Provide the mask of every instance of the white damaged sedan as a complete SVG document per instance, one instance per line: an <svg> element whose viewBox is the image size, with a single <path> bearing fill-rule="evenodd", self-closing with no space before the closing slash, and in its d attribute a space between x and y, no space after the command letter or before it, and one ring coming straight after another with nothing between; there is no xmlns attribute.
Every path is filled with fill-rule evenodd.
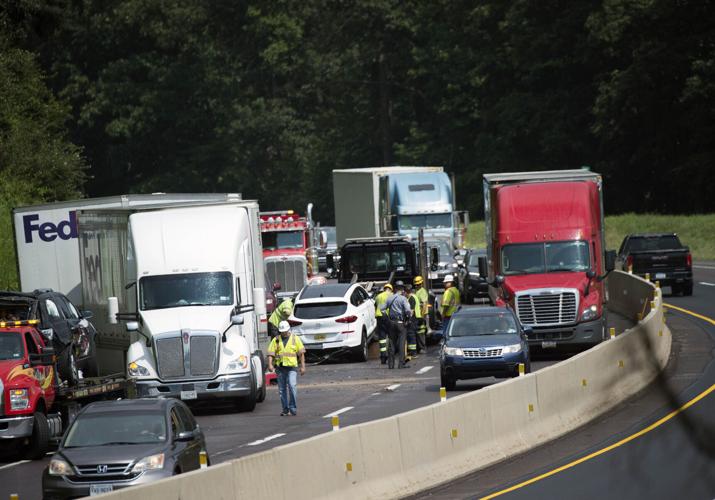
<svg viewBox="0 0 715 500"><path fill-rule="evenodd" d="M368 344L376 332L375 304L366 291L358 284L323 284L305 286L297 296L292 314L288 320L292 328L292 332L300 337L307 351L315 353L333 351L337 349L346 349L356 361L367 361L368 353Z"/></svg>

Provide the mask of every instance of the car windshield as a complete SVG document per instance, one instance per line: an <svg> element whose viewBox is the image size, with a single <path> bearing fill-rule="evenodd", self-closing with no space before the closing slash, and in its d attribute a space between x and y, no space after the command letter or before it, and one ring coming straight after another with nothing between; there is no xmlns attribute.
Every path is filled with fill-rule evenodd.
<svg viewBox="0 0 715 500"><path fill-rule="evenodd" d="M517 333L517 326L513 316L509 312L486 315L456 315L450 320L448 337L459 337L489 335L504 334L513 334Z"/></svg>
<svg viewBox="0 0 715 500"><path fill-rule="evenodd" d="M116 444L147 444L165 442L167 438L167 427L165 415L159 412L143 413L131 413L123 412L119 413L87 413L78 416L67 433L64 443L65 448L97 446Z"/></svg>
<svg viewBox="0 0 715 500"><path fill-rule="evenodd" d="M24 354L24 349L21 335L17 333L2 332L0 335L0 360L5 360L22 359Z"/></svg>
<svg viewBox="0 0 715 500"><path fill-rule="evenodd" d="M502 250L502 271L504 275L532 274L554 272L582 272L590 269L590 257L588 243L584 241L569 241L567 242L554 242L527 244L515 244L505 246Z"/></svg>
<svg viewBox="0 0 715 500"><path fill-rule="evenodd" d="M262 240L264 249L270 250L285 249L299 249L303 248L303 231L279 231L275 232L266 232L262 233Z"/></svg>
<svg viewBox="0 0 715 500"><path fill-rule="evenodd" d="M146 310L190 306L232 305L233 299L232 276L230 272L217 272L213 273L198 273L151 276L143 277L139 280L141 309Z"/></svg>
<svg viewBox="0 0 715 500"><path fill-rule="evenodd" d="M632 252L645 251L672 250L675 249L681 249L682 245L677 237L677 236L670 235L668 236L638 237L631 238L628 244L628 250Z"/></svg>
<svg viewBox="0 0 715 500"><path fill-rule="evenodd" d="M401 215L399 218L399 224L401 229L408 230L423 228L429 229L446 228L452 227L452 213L445 213L443 214L423 214Z"/></svg>
<svg viewBox="0 0 715 500"><path fill-rule="evenodd" d="M321 303L299 303L295 305L293 314L296 318L303 319L324 319L339 316L345 313L347 309L347 303L343 302L325 302Z"/></svg>

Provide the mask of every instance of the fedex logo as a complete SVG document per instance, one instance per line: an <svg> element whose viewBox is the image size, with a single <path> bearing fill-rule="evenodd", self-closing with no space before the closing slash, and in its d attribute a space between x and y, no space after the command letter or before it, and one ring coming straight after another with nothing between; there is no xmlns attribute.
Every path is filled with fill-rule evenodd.
<svg viewBox="0 0 715 500"><path fill-rule="evenodd" d="M62 240L67 240L78 237L76 211L69 211L69 220L64 220L56 224L49 222L39 223L39 214L23 215L23 223L25 243L33 243L33 233L36 232L40 240L47 242L55 241L58 237Z"/></svg>

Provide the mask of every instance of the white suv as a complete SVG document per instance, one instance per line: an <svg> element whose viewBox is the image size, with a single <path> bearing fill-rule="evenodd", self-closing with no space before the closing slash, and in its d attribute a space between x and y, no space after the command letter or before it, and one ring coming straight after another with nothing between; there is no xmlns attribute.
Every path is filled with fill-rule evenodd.
<svg viewBox="0 0 715 500"><path fill-rule="evenodd" d="M376 330L375 304L366 291L358 284L325 284L305 286L297 296L292 314L288 320L294 334L299 335L306 349L313 352L340 349L347 349L357 361L366 361L368 356L368 344Z"/></svg>

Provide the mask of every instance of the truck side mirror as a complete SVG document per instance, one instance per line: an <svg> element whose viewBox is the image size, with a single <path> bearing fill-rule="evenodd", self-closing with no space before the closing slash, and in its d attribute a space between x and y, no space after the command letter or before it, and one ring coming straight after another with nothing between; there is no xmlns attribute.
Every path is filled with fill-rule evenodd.
<svg viewBox="0 0 715 500"><path fill-rule="evenodd" d="M244 317L241 315L235 315L231 316L231 324L234 325L243 325L244 323Z"/></svg>
<svg viewBox="0 0 715 500"><path fill-rule="evenodd" d="M436 270L438 266L439 260L439 249L436 247L431 247L430 250L430 266L432 270Z"/></svg>
<svg viewBox="0 0 715 500"><path fill-rule="evenodd" d="M92 319L93 315L92 311L86 310L87 311L82 311L81 316L85 319Z"/></svg>
<svg viewBox="0 0 715 500"><path fill-rule="evenodd" d="M126 323L126 328L127 332L131 332L138 331L139 329L139 323L136 321L130 321Z"/></svg>
<svg viewBox="0 0 715 500"><path fill-rule="evenodd" d="M324 231L320 231L319 234L319 245L321 249L323 249L327 248L328 241L328 237L326 232Z"/></svg>
<svg viewBox="0 0 715 500"><path fill-rule="evenodd" d="M504 276L500 274L499 274L495 276L495 282L497 286L502 286L505 280Z"/></svg>
<svg viewBox="0 0 715 500"><path fill-rule="evenodd" d="M616 255L616 251L612 250L607 250L605 253L605 266L606 272L610 272L614 270L615 268Z"/></svg>
<svg viewBox="0 0 715 500"><path fill-rule="evenodd" d="M108 315L107 320L109 324L118 324L117 315L119 311L118 298L116 297L107 297L107 306L108 310L107 313Z"/></svg>
<svg viewBox="0 0 715 500"><path fill-rule="evenodd" d="M484 256L478 256L478 268L480 276L486 278L488 274L486 257Z"/></svg>
<svg viewBox="0 0 715 500"><path fill-rule="evenodd" d="M326 257L326 264L327 268L331 269L335 269L335 262L334 255L332 254L327 254Z"/></svg>
<svg viewBox="0 0 715 500"><path fill-rule="evenodd" d="M33 353L29 355L30 364L32 367L36 366L40 366L53 365L55 362L55 352L54 348L50 346L47 346L42 348L41 354L37 354Z"/></svg>

